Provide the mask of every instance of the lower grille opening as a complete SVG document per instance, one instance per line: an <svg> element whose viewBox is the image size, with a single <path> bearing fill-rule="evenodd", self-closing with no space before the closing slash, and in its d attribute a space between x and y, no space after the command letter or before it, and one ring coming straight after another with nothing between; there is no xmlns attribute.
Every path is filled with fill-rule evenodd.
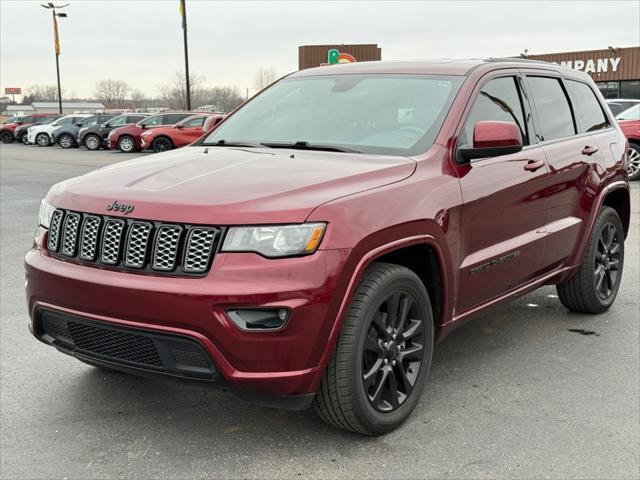
<svg viewBox="0 0 640 480"><path fill-rule="evenodd" d="M80 356L143 369L176 375L198 378L216 379L218 375L214 365L201 345L196 341L187 337L176 335L154 333L143 330L121 327L52 311L47 310L39 312L36 318L36 333L40 339L66 352Z"/></svg>

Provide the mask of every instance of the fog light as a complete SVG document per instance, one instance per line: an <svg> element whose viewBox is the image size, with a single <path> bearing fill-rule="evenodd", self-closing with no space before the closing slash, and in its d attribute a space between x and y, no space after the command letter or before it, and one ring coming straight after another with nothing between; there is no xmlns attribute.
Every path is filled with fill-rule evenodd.
<svg viewBox="0 0 640 480"><path fill-rule="evenodd" d="M283 328L287 321L290 315L289 309L283 308L274 308L270 309L234 309L226 311L228 316L239 328L245 330L277 330Z"/></svg>

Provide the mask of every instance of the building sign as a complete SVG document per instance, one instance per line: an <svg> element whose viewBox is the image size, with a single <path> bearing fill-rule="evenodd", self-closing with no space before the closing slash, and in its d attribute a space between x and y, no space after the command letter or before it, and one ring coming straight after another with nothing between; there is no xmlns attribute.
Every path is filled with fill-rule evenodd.
<svg viewBox="0 0 640 480"><path fill-rule="evenodd" d="M20 95L21 93L21 88L19 87L8 87L4 89L5 96L6 95Z"/></svg>
<svg viewBox="0 0 640 480"><path fill-rule="evenodd" d="M347 63L355 63L356 60L354 56L348 53L342 53L337 49L330 49L327 53L327 64L329 65Z"/></svg>
<svg viewBox="0 0 640 480"><path fill-rule="evenodd" d="M574 60L565 60L558 62L554 62L564 67L581 71L588 73L598 73L617 72L621 61L621 57L608 57L606 58L591 59L581 60L582 59Z"/></svg>

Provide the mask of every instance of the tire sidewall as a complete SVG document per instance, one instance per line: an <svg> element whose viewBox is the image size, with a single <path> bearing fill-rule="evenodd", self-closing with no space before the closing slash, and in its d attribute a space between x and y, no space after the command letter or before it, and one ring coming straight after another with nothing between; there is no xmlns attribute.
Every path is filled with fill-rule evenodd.
<svg viewBox="0 0 640 480"><path fill-rule="evenodd" d="M88 150L98 150L100 147L100 140L98 136L96 135L91 134L91 135L86 136L83 143ZM91 148L88 143L92 140L96 140L96 146L95 148Z"/></svg>
<svg viewBox="0 0 640 480"><path fill-rule="evenodd" d="M629 150L633 150L640 154L640 146L632 143L629 143ZM640 180L640 168L634 175L628 177L630 181Z"/></svg>
<svg viewBox="0 0 640 480"><path fill-rule="evenodd" d="M399 271L386 278L383 286L376 291L371 301L364 310L360 310L356 314L359 325L356 341L357 348L352 349L350 363L350 383L353 387L353 393L355 397L354 412L362 424L373 426L377 434L387 432L395 428L408 417L419 401L426 381L426 377L430 368L433 349L433 318L430 301L427 292L417 276L408 271ZM369 327L371 318L382 302L394 291L409 293L415 298L425 323L424 328L424 340L425 356L418 375L416 382L409 398L394 412L386 413L379 412L370 404L364 388L361 369L362 357L365 337ZM353 315L353 309L350 309L349 316Z"/></svg>
<svg viewBox="0 0 640 480"><path fill-rule="evenodd" d="M72 148L73 146L73 141L72 137L68 134L63 134L58 140L58 144L59 144L61 148L65 149ZM69 144L66 146L62 145L65 139L69 139Z"/></svg>
<svg viewBox="0 0 640 480"><path fill-rule="evenodd" d="M26 131L20 134L20 143L25 144L27 144L28 138L28 134Z"/></svg>
<svg viewBox="0 0 640 480"><path fill-rule="evenodd" d="M170 139L166 137L158 137L152 141L152 148L155 153L160 153L166 151L171 150L173 147L172 143ZM167 149L160 149L158 148L161 143L167 145Z"/></svg>
<svg viewBox="0 0 640 480"><path fill-rule="evenodd" d="M592 243L587 259L589 268L587 273L589 277L582 280L588 280L593 297L600 305L604 309L608 309L615 301L621 283L624 267L624 230L620 218L614 210L606 207L600 215L594 227L591 243ZM615 225L620 247L620 265L617 283L610 296L604 301L597 292L593 278L595 271L595 257L597 254L597 243L600 237L604 227L608 223Z"/></svg>
<svg viewBox="0 0 640 480"><path fill-rule="evenodd" d="M0 132L0 140L1 142L6 144L11 143L14 141L13 135L8 131L2 131L4 132Z"/></svg>
<svg viewBox="0 0 640 480"><path fill-rule="evenodd" d="M41 146L39 147L49 146L51 142L51 140L49 136L45 133L40 133L36 135L35 140L36 145ZM46 138L47 140L47 142L46 143L42 143L37 140L40 138Z"/></svg>

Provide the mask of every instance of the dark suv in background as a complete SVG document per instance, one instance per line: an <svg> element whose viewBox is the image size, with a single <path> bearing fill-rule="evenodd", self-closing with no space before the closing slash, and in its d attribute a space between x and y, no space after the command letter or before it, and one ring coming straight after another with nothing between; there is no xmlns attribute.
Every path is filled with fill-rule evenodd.
<svg viewBox="0 0 640 480"><path fill-rule="evenodd" d="M107 147L107 137L113 129L137 123L151 115L147 113L128 113L116 116L103 123L93 125L80 128L78 135L78 144L83 145L90 150L96 150Z"/></svg>
<svg viewBox="0 0 640 480"><path fill-rule="evenodd" d="M112 113L100 113L95 115L87 117L75 123L62 126L54 130L51 134L51 139L53 144L58 143L63 149L71 148L79 146L78 138L78 134L81 128L104 123L115 117L118 114Z"/></svg>

